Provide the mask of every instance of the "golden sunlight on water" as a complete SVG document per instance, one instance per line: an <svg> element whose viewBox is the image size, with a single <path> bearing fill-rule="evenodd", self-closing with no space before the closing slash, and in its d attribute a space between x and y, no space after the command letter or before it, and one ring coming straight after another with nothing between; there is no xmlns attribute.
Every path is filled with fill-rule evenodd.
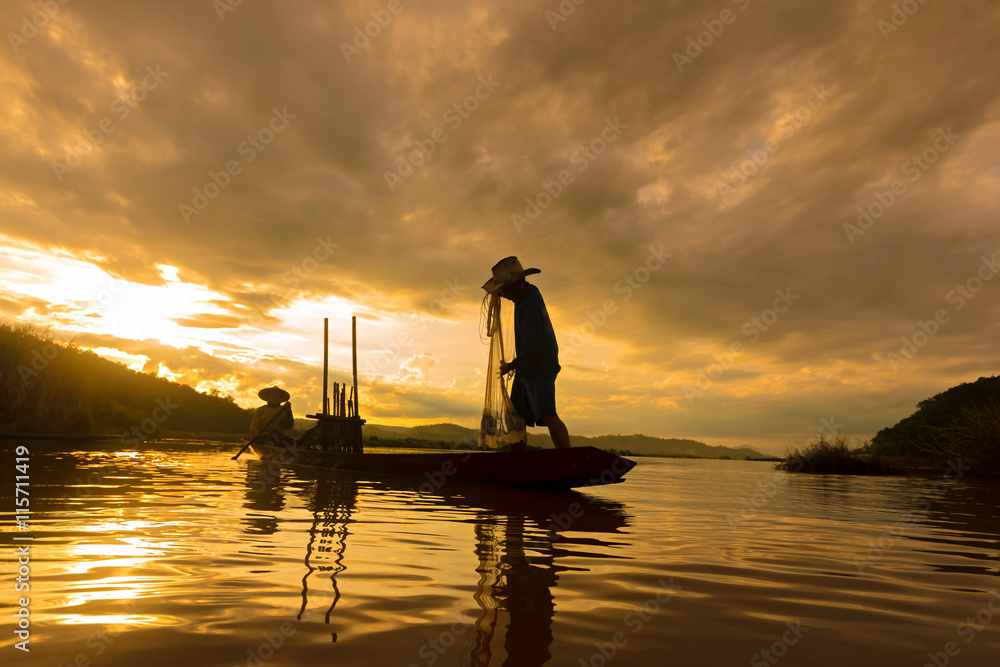
<svg viewBox="0 0 1000 667"><path fill-rule="evenodd" d="M54 451L32 450L31 652L22 654L8 630L0 639L3 664L66 666L205 665L260 667L264 665L591 665L994 665L1000 652L1000 492L982 482L784 475L761 463L643 458L624 484L569 493L467 487L420 494L408 483L329 473L267 469L250 457L231 462L232 446L117 454L100 451ZM11 525L11 484L3 481L4 526ZM14 576L6 567L1 585L13 596Z"/></svg>

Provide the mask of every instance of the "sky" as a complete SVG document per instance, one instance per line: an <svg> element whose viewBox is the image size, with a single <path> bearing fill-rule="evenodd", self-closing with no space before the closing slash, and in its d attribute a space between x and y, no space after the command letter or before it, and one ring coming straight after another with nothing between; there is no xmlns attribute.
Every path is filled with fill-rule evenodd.
<svg viewBox="0 0 1000 667"><path fill-rule="evenodd" d="M488 349L480 339L482 287L494 262L516 254L543 295L560 344L557 406L572 435L645 433L776 451L837 432L862 440L913 412L918 402L954 385L996 374L1000 307L1000 74L999 5L990 1L883 0L539 1L360 0L316 2L13 0L0 5L0 274L0 317L44 326L56 337L142 370L257 405L256 390L276 382L289 390L299 416L321 406L323 318L330 318L331 381L345 381L351 371L351 317L356 315L362 417L379 424L480 423Z"/></svg>

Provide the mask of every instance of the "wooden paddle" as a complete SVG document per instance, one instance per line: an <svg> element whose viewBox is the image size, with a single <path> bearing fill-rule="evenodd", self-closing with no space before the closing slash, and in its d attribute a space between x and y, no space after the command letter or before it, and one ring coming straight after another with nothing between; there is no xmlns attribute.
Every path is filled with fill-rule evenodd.
<svg viewBox="0 0 1000 667"><path fill-rule="evenodd" d="M262 435L266 433L267 429L274 423L279 416L283 413L284 409L289 407L289 402L287 401L281 405L280 409L276 413L258 433L258 434L252 437L237 454L232 457L232 460L236 460L252 444Z"/></svg>

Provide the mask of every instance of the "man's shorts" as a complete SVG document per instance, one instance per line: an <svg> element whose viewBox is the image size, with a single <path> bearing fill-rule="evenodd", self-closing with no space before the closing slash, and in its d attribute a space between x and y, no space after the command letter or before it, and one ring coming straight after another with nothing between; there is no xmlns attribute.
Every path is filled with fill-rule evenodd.
<svg viewBox="0 0 1000 667"><path fill-rule="evenodd" d="M527 426L543 426L542 417L557 416L555 402L555 380L521 380L515 376L512 386L510 398L513 405Z"/></svg>

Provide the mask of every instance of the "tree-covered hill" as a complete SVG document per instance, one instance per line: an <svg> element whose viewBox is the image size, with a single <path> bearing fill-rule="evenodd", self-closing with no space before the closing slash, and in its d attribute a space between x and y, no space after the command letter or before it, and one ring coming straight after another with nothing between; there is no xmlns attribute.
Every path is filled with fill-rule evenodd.
<svg viewBox="0 0 1000 667"><path fill-rule="evenodd" d="M142 439L182 433L241 435L249 430L250 412L239 407L230 399L201 393L190 387L151 375L137 372L85 350L56 341L28 326L0 322L0 432L16 433L109 434Z"/></svg>
<svg viewBox="0 0 1000 667"><path fill-rule="evenodd" d="M980 377L976 382L960 384L919 403L917 411L891 427L883 429L872 439L870 449L875 455L962 459L974 465L976 473L993 475L1000 471L1000 377Z"/></svg>

